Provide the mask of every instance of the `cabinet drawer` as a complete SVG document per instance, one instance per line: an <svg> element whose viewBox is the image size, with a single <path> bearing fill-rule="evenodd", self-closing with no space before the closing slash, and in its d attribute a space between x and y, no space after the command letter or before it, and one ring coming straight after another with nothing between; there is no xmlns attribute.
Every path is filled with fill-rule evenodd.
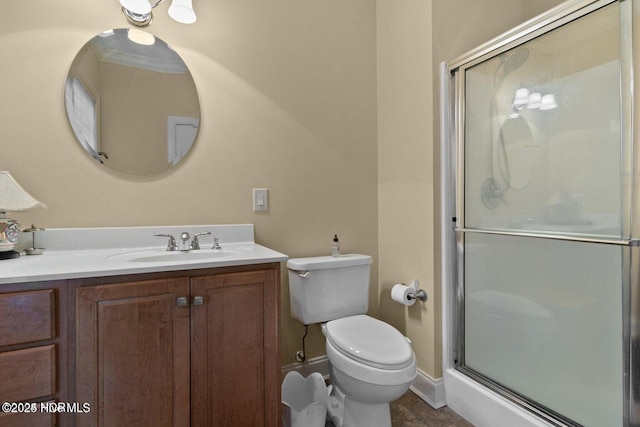
<svg viewBox="0 0 640 427"><path fill-rule="evenodd" d="M54 338L54 301L55 289L45 290L0 294L0 346L5 346L50 339Z"/></svg>
<svg viewBox="0 0 640 427"><path fill-rule="evenodd" d="M37 412L33 413L4 413L0 412L0 427L37 427L56 426L56 413L48 413L44 411L40 411L40 403L37 403Z"/></svg>
<svg viewBox="0 0 640 427"><path fill-rule="evenodd" d="M0 383L0 402L17 402L55 395L56 374L55 345L44 346L0 353L0 372L2 376Z"/></svg>

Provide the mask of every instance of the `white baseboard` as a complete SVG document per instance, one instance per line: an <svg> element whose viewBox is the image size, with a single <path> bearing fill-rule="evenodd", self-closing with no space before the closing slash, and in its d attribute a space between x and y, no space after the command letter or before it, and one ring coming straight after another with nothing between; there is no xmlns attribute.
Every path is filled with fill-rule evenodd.
<svg viewBox="0 0 640 427"><path fill-rule="evenodd" d="M418 374L414 380L410 388L415 394L431 406L436 409L446 406L446 401L444 383L443 379L434 379L422 370L418 369Z"/></svg>
<svg viewBox="0 0 640 427"><path fill-rule="evenodd" d="M422 370L418 369L418 374L414 380L410 388L414 393L432 407L437 409L446 405L443 379L434 379ZM289 371L296 371L305 377L314 372L320 372L327 381L329 378L329 371L328 360L326 356L322 356L308 360L307 364L298 363L282 366L282 379Z"/></svg>

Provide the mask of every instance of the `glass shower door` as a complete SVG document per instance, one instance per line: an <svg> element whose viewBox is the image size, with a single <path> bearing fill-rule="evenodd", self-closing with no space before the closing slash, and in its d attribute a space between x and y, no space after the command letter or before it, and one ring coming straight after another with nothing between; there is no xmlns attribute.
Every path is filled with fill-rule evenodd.
<svg viewBox="0 0 640 427"><path fill-rule="evenodd" d="M459 315L464 326L459 338L459 369L557 424L596 426L623 426L624 360L623 330L624 268L630 257L625 234L624 159L626 155L621 128L620 5L615 2L548 31L530 35L527 40L462 67L464 106L460 115L464 135L459 151L462 173L459 185L458 222L461 304Z"/></svg>

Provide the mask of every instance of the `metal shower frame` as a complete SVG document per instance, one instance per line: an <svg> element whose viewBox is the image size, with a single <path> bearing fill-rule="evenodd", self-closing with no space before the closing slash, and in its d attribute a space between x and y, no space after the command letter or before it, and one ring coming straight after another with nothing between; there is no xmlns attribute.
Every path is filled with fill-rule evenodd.
<svg viewBox="0 0 640 427"><path fill-rule="evenodd" d="M574 422L529 402L518 395L463 367L464 353L464 330L463 326L464 300L464 233L485 233L617 245L621 247L623 255L622 272L622 306L624 407L623 419L624 427L640 427L640 249L636 248L640 243L640 139L633 130L640 129L640 111L633 98L634 93L640 94L640 79L633 79L635 69L640 74L640 0L570 0L522 24L452 61L440 64L441 132L441 180L443 192L441 196L443 269L443 284L450 292L443 292L443 308L444 324L454 324L444 329L445 342L456 343L456 347L443 349L443 368L454 367L486 387L532 412L549 423L559 426L576 426ZM464 195L464 166L465 70L473 66L612 3L620 3L620 50L621 141L622 239L614 239L481 230L465 228ZM633 45L638 46L638 54L634 56Z"/></svg>

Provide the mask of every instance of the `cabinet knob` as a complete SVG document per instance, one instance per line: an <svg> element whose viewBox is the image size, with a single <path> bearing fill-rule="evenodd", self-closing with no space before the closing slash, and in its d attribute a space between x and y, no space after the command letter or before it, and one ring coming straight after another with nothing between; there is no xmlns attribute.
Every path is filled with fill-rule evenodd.
<svg viewBox="0 0 640 427"><path fill-rule="evenodd" d="M178 297L176 300L176 306L180 307L185 306L188 304L188 300L187 297Z"/></svg>
<svg viewBox="0 0 640 427"><path fill-rule="evenodd" d="M195 296L193 300L193 304L196 305L202 305L204 302L204 298L201 296Z"/></svg>

